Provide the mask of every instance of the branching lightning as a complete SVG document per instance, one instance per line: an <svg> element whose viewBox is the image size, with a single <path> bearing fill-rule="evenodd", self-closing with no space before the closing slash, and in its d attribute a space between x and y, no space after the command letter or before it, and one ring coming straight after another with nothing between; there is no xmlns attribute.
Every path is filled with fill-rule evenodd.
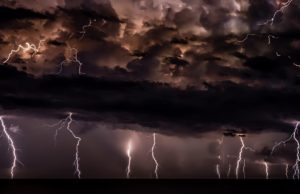
<svg viewBox="0 0 300 194"><path fill-rule="evenodd" d="M254 152L255 150L249 147L245 146L245 145L244 141L242 137L240 137L241 147L239 152L239 156L236 164L236 179L240 178L239 177L239 175L240 163L241 163L244 150L249 150ZM244 163L243 170L245 167L245 161L244 159ZM244 175L245 177L245 174Z"/></svg>
<svg viewBox="0 0 300 194"><path fill-rule="evenodd" d="M158 172L159 164L156 158L154 153L156 146L156 133L153 133L153 144L151 149L152 157L152 158L155 163L155 172L154 170L155 174L155 177L157 180L158 176Z"/></svg>
<svg viewBox="0 0 300 194"><path fill-rule="evenodd" d="M62 72L64 64L73 63L71 62L76 63L78 64L78 74L80 75L85 74L82 71L82 67L83 63L78 59L78 51L77 49L73 47L69 47L70 51L72 52L72 56L70 58L66 58L65 60L60 63L60 68L58 72L56 73L59 74Z"/></svg>
<svg viewBox="0 0 300 194"><path fill-rule="evenodd" d="M274 145L271 151L271 155L273 154L277 147L278 147L282 145L286 145L286 143L287 143L294 140L297 145L296 152L296 159L295 163L292 168L293 168L294 171L293 175L293 179L295 179L297 177L298 180L300 177L300 171L299 167L300 157L300 144L298 138L297 140L298 130L299 123L298 121L291 136L287 139L279 142Z"/></svg>
<svg viewBox="0 0 300 194"><path fill-rule="evenodd" d="M270 24L272 26L278 14L283 13L284 13L285 9L287 9L293 1L294 0L289 0L286 2L282 3L282 6L274 12L273 16L265 22L259 25L266 25Z"/></svg>
<svg viewBox="0 0 300 194"><path fill-rule="evenodd" d="M38 53L40 51L42 44L45 40L40 40L38 46L37 46L34 44L27 42L26 41L25 46L21 45L22 44L18 45L17 49L15 49L11 50L7 58L3 63L7 63L11 58L14 54L19 53L21 50L24 53L31 51L33 52L31 56L32 57Z"/></svg>
<svg viewBox="0 0 300 194"><path fill-rule="evenodd" d="M49 127L53 127L60 126L56 129L54 137L55 143L57 138L58 132L66 126L66 130L71 134L73 138L77 140L75 152L75 161L74 159L75 173L77 174L78 178L81 178L80 162L79 153L79 149L80 143L82 139L75 134L71 128L71 124L73 123L73 117L72 119L73 113L71 112L69 112L67 117L64 119L59 121L59 122L52 125L49 125Z"/></svg>
<svg viewBox="0 0 300 194"><path fill-rule="evenodd" d="M17 160L18 161L16 152L16 148L13 140L9 133L8 134L7 128L5 124L3 116L0 116L0 120L2 128L3 131L8 141L10 147L12 151L13 158L12 165L10 171L11 177L13 180L14 176L14 172L16 167Z"/></svg>
<svg viewBox="0 0 300 194"><path fill-rule="evenodd" d="M132 144L131 140L130 139L127 145L127 151L126 151L128 159L128 163L126 171L126 175L127 179L130 178L131 170L131 161L132 157L131 159Z"/></svg>
<svg viewBox="0 0 300 194"><path fill-rule="evenodd" d="M87 25L83 25L82 27L82 31L78 32L82 35L81 36L79 39L80 40L82 40L84 37L86 33L87 28L92 27L92 23L96 21L96 19L93 20L89 19L89 23Z"/></svg>

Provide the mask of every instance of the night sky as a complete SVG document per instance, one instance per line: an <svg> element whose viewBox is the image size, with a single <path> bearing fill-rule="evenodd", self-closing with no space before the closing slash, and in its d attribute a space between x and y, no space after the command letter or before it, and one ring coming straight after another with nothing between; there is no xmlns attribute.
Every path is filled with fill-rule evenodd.
<svg viewBox="0 0 300 194"><path fill-rule="evenodd" d="M298 127L300 120L300 2L296 0L42 0L0 0L0 122L0 178L25 178L203 178L262 179L299 178L300 150ZM76 146L78 150L78 162L76 165Z"/></svg>

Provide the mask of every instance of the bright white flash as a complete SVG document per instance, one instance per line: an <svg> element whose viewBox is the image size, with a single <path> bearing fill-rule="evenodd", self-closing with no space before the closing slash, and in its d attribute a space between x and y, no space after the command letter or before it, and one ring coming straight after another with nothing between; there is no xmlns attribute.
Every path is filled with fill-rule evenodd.
<svg viewBox="0 0 300 194"><path fill-rule="evenodd" d="M14 178L14 171L16 167L17 159L16 148L13 140L9 133L8 134L7 128L4 121L3 116L0 116L0 120L2 128L3 131L7 139L11 150L12 150L13 160L10 172L11 176L11 178Z"/></svg>
<svg viewBox="0 0 300 194"><path fill-rule="evenodd" d="M240 163L241 163L244 150L249 150L254 152L255 150L249 147L245 146L245 145L244 141L242 137L240 137L241 147L239 152L239 156L236 164L236 179L240 178L239 177L239 175ZM245 168L245 161L244 159L244 164L243 168L244 170ZM243 169L244 174L245 172ZM245 177L245 174L244 175Z"/></svg>
<svg viewBox="0 0 300 194"><path fill-rule="evenodd" d="M158 172L159 164L155 156L155 155L154 151L155 153L156 143L156 133L153 133L153 144L151 149L152 157L152 158L155 164L155 172L154 170L155 174L155 177L157 180L158 176Z"/></svg>
<svg viewBox="0 0 300 194"><path fill-rule="evenodd" d="M132 157L131 159L132 144L131 140L130 139L127 145L127 151L126 151L128 159L128 163L126 171L127 172L126 175L127 178L130 178L131 170L131 161Z"/></svg>
<svg viewBox="0 0 300 194"><path fill-rule="evenodd" d="M300 157L300 144L298 138L297 140L299 122L298 121L291 136L287 139L279 142L274 145L271 151L271 155L273 154L277 147L281 146L282 145L287 145L285 144L291 141L293 141L297 144L296 153L296 159L295 163L292 168L293 168L294 171L293 176L294 180L297 176L298 180L300 177L300 171L299 167Z"/></svg>
<svg viewBox="0 0 300 194"><path fill-rule="evenodd" d="M79 153L79 149L80 143L82 139L75 134L71 128L71 124L73 123L73 117L72 119L73 113L71 112L69 112L67 117L66 118L61 120L57 123L52 125L49 125L49 127L53 127L58 126L58 127L55 132L54 139L56 143L57 136L59 131L65 127L66 127L67 131L73 136L73 138L77 140L75 152L75 161L74 159L75 173L77 174L78 178L81 178L80 162Z"/></svg>
<svg viewBox="0 0 300 194"><path fill-rule="evenodd" d="M40 40L39 44L38 45L37 47L35 44L34 44L27 42L26 41L25 46L21 45L22 44L18 45L17 49L15 49L11 50L7 58L3 63L7 63L11 58L14 54L19 53L21 50L24 53L31 51L32 53L33 51L32 56L32 57L38 53L39 52L42 45L42 43L46 40Z"/></svg>

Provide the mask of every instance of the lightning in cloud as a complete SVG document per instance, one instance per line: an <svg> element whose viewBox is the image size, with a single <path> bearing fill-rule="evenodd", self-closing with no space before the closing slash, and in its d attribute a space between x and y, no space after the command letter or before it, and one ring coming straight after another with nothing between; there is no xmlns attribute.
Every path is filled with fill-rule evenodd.
<svg viewBox="0 0 300 194"><path fill-rule="evenodd" d="M79 153L79 149L80 143L82 139L74 133L71 127L71 126L73 122L73 113L71 112L69 112L67 117L64 119L59 121L59 122L52 125L49 125L49 127L53 127L60 126L56 129L54 137L54 139L56 143L57 136L59 131L66 127L66 130L71 134L73 138L77 141L75 151L75 161L74 159L75 173L77 174L78 178L81 178L80 161Z"/></svg>
<svg viewBox="0 0 300 194"><path fill-rule="evenodd" d="M297 146L296 151L296 159L294 165L292 167L294 171L293 175L293 179L295 179L297 177L298 180L300 177L300 171L299 167L300 157L300 144L298 138L297 140L299 122L298 121L295 127L293 132L290 137L285 140L279 142L274 145L271 151L271 155L273 155L274 152L278 147L282 145L287 145L285 144L291 141L293 141L295 142Z"/></svg>
<svg viewBox="0 0 300 194"><path fill-rule="evenodd" d="M32 53L31 57L35 57L33 56L35 55L40 51L41 47L45 40L40 40L38 45L36 45L32 43L27 42L26 41L25 46L24 46L20 44L18 45L17 49L15 49L11 50L9 54L8 55L8 56L4 62L3 60L3 63L7 63L11 58L14 54L19 53L21 50L24 53L31 51Z"/></svg>
<svg viewBox="0 0 300 194"><path fill-rule="evenodd" d="M238 159L236 165L236 179L240 178L239 177L239 175L240 163L241 163L244 150L249 150L254 152L255 150L250 147L245 146L245 144L243 138L244 137L240 137L241 147L239 153ZM245 159L244 162L243 168L244 170L245 168ZM245 173L243 169L244 177L245 175Z"/></svg>
<svg viewBox="0 0 300 194"><path fill-rule="evenodd" d="M16 148L13 140L9 133L8 134L7 128L5 124L3 116L0 116L0 120L2 128L3 131L8 141L10 148L12 151L13 158L12 165L10 170L11 178L14 178L14 173L16 166L16 164L18 160L16 152Z"/></svg>
<svg viewBox="0 0 300 194"><path fill-rule="evenodd" d="M270 24L272 26L278 14L283 13L284 13L285 10L290 6L293 1L294 0L289 0L287 1L282 3L282 6L274 12L273 16L265 22L259 25L266 25Z"/></svg>
<svg viewBox="0 0 300 194"><path fill-rule="evenodd" d="M155 174L155 177L157 180L158 176L158 172L159 164L156 158L154 153L156 146L156 133L153 133L153 144L151 149L152 157L153 160L155 164L155 172L154 170Z"/></svg>
<svg viewBox="0 0 300 194"><path fill-rule="evenodd" d="M60 74L63 70L64 65L66 64L73 63L77 63L78 65L78 74L81 75L85 73L82 72L82 68L83 64L78 58L78 50L76 48L72 47L68 47L69 51L71 51L71 57L66 58L65 60L60 63L60 68L58 72L55 74Z"/></svg>
<svg viewBox="0 0 300 194"><path fill-rule="evenodd" d="M132 146L132 142L130 139L127 145L127 149L126 151L128 159L128 163L126 171L126 175L127 179L130 178L131 170L131 161L132 157L131 156Z"/></svg>
<svg viewBox="0 0 300 194"><path fill-rule="evenodd" d="M93 22L96 22L96 19L92 20L93 19L89 19L89 23L87 25L83 25L82 27L82 31L78 32L81 34L81 38L80 36L79 40L82 40L84 37L86 33L86 30L91 27L92 27Z"/></svg>

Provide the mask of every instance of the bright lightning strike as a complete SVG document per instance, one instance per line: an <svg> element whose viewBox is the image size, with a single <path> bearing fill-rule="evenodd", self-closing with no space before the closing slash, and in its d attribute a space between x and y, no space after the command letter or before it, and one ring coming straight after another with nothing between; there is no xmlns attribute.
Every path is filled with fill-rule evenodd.
<svg viewBox="0 0 300 194"><path fill-rule="evenodd" d="M236 179L240 178L239 177L239 175L240 163L241 163L244 150L249 150L254 152L254 149L251 148L246 146L245 145L244 141L242 137L240 137L241 147L239 152L239 156L236 164ZM245 169L245 159L244 162L243 169ZM244 175L245 177L245 172ZM244 170L243 171L244 173Z"/></svg>
<svg viewBox="0 0 300 194"><path fill-rule="evenodd" d="M69 112L67 117L65 119L61 120L58 123L51 125L48 126L51 127L59 126L60 127L56 129L54 137L55 142L56 142L57 136L59 131L66 126L66 130L73 136L73 138L77 140L75 152L75 161L74 159L75 173L77 174L78 178L81 178L80 162L79 153L79 149L80 143L82 139L75 134L71 128L71 124L73 123L73 117L72 119L73 113L71 112Z"/></svg>
<svg viewBox="0 0 300 194"><path fill-rule="evenodd" d="M18 45L17 49L15 49L11 50L7 58L3 63L7 63L11 58L14 54L19 53L21 50L24 53L31 51L33 52L32 57L38 53L39 52L42 45L42 43L46 40L40 40L39 44L38 45L37 47L35 44L34 44L27 42L26 41L25 46L21 45L22 44Z"/></svg>
<svg viewBox="0 0 300 194"><path fill-rule="evenodd" d="M157 179L158 177L158 169L159 165L154 153L156 146L156 133L153 133L153 144L151 150L153 160L155 163L155 172L154 170L155 174L155 178Z"/></svg>
<svg viewBox="0 0 300 194"><path fill-rule="evenodd" d="M14 171L16 167L17 159L16 148L13 140L9 133L8 134L7 128L4 121L3 116L2 117L1 115L0 120L2 128L2 129L9 143L9 145L12 151L13 159L13 160L10 172L12 180L14 177Z"/></svg>
<svg viewBox="0 0 300 194"><path fill-rule="evenodd" d="M272 155L276 149L278 147L282 145L287 145L285 144L293 140L294 140L297 145L296 152L296 159L295 163L292 168L294 169L293 179L295 179L295 177L300 178L300 171L299 167L300 157L300 144L298 139L297 138L299 122L298 121L291 136L287 139L283 141L281 141L275 144L272 149L271 154Z"/></svg>
<svg viewBox="0 0 300 194"><path fill-rule="evenodd" d="M132 157L131 159L132 144L131 140L130 139L127 145L127 151L126 151L128 159L128 163L126 171L126 175L127 179L130 178L131 170L131 161Z"/></svg>
<svg viewBox="0 0 300 194"><path fill-rule="evenodd" d="M266 179L269 179L269 166L267 162L265 160L263 163L265 167L265 171Z"/></svg>

